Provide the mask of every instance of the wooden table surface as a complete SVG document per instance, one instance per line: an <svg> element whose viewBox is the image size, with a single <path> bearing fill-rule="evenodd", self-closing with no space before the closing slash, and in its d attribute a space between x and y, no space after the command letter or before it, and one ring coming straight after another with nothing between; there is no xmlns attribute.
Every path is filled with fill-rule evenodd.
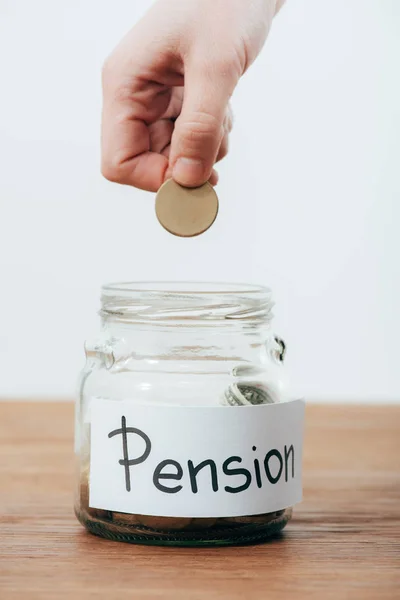
<svg viewBox="0 0 400 600"><path fill-rule="evenodd" d="M296 508L294 518L280 539L254 546L211 548L183 548L138 546L104 540L86 533L73 515L73 405L68 403L39 403L1 402L0 407L0 596L1 600L119 598L129 594L129 598L186 600L209 599L245 600L340 599L380 600L400 598L400 407L342 406L307 406L304 470L304 501Z"/></svg>

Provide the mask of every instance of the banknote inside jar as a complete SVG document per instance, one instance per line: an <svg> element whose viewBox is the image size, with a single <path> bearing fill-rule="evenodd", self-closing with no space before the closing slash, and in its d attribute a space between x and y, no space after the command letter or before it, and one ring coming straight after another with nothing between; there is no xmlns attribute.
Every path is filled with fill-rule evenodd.
<svg viewBox="0 0 400 600"><path fill-rule="evenodd" d="M271 525L290 518L292 509L284 509L268 513L254 515L234 517L205 518L169 517L133 514L97 509L89 507L89 464L81 471L80 504L80 519L107 523L107 527L112 529L115 533L134 532L151 535L152 531L156 535L182 531L194 532L198 531L231 529L248 525ZM227 388L220 400L221 404L227 406L244 406L266 404L271 404L279 401L273 388L257 382L243 382L233 384Z"/></svg>

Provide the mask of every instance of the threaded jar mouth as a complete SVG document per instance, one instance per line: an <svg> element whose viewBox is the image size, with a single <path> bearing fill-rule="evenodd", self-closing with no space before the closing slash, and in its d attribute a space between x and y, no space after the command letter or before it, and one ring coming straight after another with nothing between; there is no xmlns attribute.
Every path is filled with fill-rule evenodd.
<svg viewBox="0 0 400 600"><path fill-rule="evenodd" d="M273 306L272 293L268 287L253 284L205 282L185 282L142 281L138 282L121 282L105 284L102 288L102 294L101 299L102 305L100 313L103 318L113 318L120 321L131 322L180 322L188 324L188 321L198 322L215 321L229 321L236 320L268 323L272 316L271 310Z"/></svg>
<svg viewBox="0 0 400 600"><path fill-rule="evenodd" d="M232 283L208 282L188 282L174 281L170 282L162 281L140 281L136 282L119 282L106 284L102 286L103 293L125 293L130 294L141 293L150 293L152 294L159 293L171 295L176 294L178 295L207 294L230 295L235 294L245 295L249 294L253 295L258 294L270 294L271 290L267 287L254 284Z"/></svg>

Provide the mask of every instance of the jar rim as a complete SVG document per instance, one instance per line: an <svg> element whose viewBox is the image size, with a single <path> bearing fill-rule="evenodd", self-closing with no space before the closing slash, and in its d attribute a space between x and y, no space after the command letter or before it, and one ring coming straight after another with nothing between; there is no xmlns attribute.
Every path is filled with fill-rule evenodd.
<svg viewBox="0 0 400 600"><path fill-rule="evenodd" d="M149 293L153 294L160 293L171 295L175 294L179 296L196 294L197 295L209 295L216 294L220 296L228 295L230 296L235 294L257 296L271 293L271 289L262 285L242 283L191 281L133 281L129 282L117 282L104 284L102 287L102 293L125 293L130 294L141 293Z"/></svg>
<svg viewBox="0 0 400 600"><path fill-rule="evenodd" d="M218 322L239 321L250 323L267 323L272 317L271 309L273 305L272 292L266 287L253 284L242 284L203 282L168 282L164 281L152 282L140 281L142 282L125 282L103 285L102 290L100 315L104 318L126 323L160 322L186 324Z"/></svg>

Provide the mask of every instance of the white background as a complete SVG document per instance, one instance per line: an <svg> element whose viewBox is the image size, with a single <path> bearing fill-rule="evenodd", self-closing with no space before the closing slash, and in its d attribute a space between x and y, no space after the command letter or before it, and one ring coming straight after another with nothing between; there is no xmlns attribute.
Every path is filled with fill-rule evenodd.
<svg viewBox="0 0 400 600"><path fill-rule="evenodd" d="M295 386L310 399L321 401L395 401L400 399L399 350L400 329L399 238L400 188L400 2L393 0L289 0L275 22L264 52L239 85L233 100L236 119L229 157L221 164L218 190L222 210L209 233L187 241L167 234L156 222L153 195L106 182L99 174L100 68L106 55L151 2L140 0L0 0L0 285L0 397L72 397L77 373L84 361L83 339L96 330L99 287L104 281L160 279L234 280L267 284L273 288L277 302L275 329L288 343L288 366Z"/></svg>

